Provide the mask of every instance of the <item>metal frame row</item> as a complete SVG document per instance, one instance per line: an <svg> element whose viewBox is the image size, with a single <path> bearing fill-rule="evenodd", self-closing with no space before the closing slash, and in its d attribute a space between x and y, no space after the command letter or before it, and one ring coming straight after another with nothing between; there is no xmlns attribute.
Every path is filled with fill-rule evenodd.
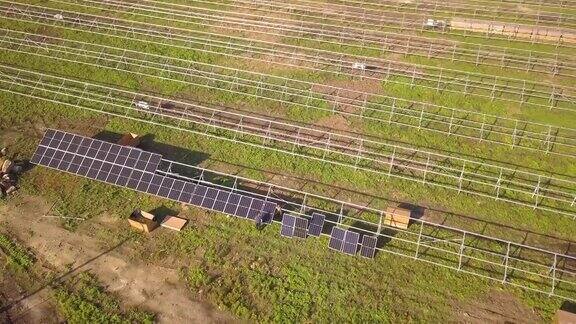
<svg viewBox="0 0 576 324"><path fill-rule="evenodd" d="M404 64L389 60L381 59L382 63L387 64L386 68L382 67L386 72L386 81L413 86L417 80L419 87L458 94L465 92L480 98L494 100L496 94L501 95L497 99L517 104L550 109L570 109L576 102L576 87L558 86L554 84L530 81L494 75L460 71L441 67L437 67L415 64ZM157 19L168 20L172 23L177 22L187 24L198 25L200 29L210 25L206 21L214 21L218 23L212 27L226 29L233 33L240 31L251 33L259 32L267 34L288 37L285 33L291 30L280 28L281 33L272 33L252 30L256 25L266 29L276 28L268 24L264 26L248 23L241 23L237 26L231 21L224 18L208 16L199 18L201 22L195 17L196 13L179 13L170 15L187 17L187 20L141 14L129 9L132 6L120 5L134 16L139 15ZM315 38L306 37L306 33L301 31L291 31L297 34L294 38L301 40L320 41ZM109 6L101 10L119 13L118 9ZM358 37L347 37L348 42L358 41ZM343 38L337 44L342 46L346 45ZM404 70L395 68L395 66L405 66ZM403 78L390 78L392 75ZM243 36L245 41L251 40ZM472 93L472 89L478 90Z"/></svg>
<svg viewBox="0 0 576 324"><path fill-rule="evenodd" d="M339 35L340 43L320 39L321 43L329 45L339 44L356 51L360 49L365 56L355 55L359 61L368 62L391 53L405 55L414 55L425 58L440 58L458 62L504 68L511 68L521 71L529 71L542 72L565 77L574 77L572 71L576 71L576 64L570 56L564 55L539 52L530 50L516 49L479 44L468 44L460 42L440 42L436 39L430 39L412 35L396 34L386 32L383 38L379 38L376 44L357 43L357 37L352 37L350 42L344 43L343 34ZM162 30L169 28L171 34L184 31L195 34L208 36L212 38L216 37L225 38L229 44L234 40L246 43L246 39L233 36L229 33L226 35L214 33L201 28L186 30L180 28L156 25L139 21L130 21L122 19L99 16L91 14L82 14L77 12L39 6L22 4L3 0L2 2L10 4L8 8L0 8L5 12L5 16L10 19L17 15L25 16L29 19L36 18L36 23L42 18L46 20L54 20L55 13L50 14L46 11L55 11L60 13L66 22L71 23L84 21L89 24L110 21L113 25L128 24L125 28L134 28L134 24L153 26ZM310 51L314 48L269 42L258 40L261 45L271 45L294 49L301 48ZM343 54L326 50L316 49L319 53L323 53L334 56ZM253 33L266 35L266 33L253 29ZM33 12L30 8L35 8L41 10ZM255 40L247 40L252 45ZM374 53L379 53L374 57Z"/></svg>
<svg viewBox="0 0 576 324"><path fill-rule="evenodd" d="M368 23L358 18L359 22L349 18L328 18L332 13L322 9L316 13L309 9L301 9L291 13L290 17L297 17L296 19L282 18L287 9L273 10L266 10L267 22L276 20L285 25L291 23L302 26L306 25L310 26L316 25L323 30L330 28L345 29L358 32L359 37L366 35L366 31L370 28L372 33L384 28L415 32L420 34L429 33L468 38L489 39L506 39L521 43L535 44L533 43L548 44L568 48L576 48L574 34L561 29L556 31L557 35L551 36L547 34L550 30L546 29L546 34L540 34L538 27L533 27L532 32L522 30L518 24L510 24L508 31L505 24L501 35L496 34L497 29L480 32L461 31L448 28L436 29L425 29L422 19L414 20L407 19L407 15L403 14L401 19L384 15L375 20L377 23ZM159 13L164 9L164 13L186 12L199 17L203 16L200 11L211 12L218 16L229 15L226 20L233 20L233 16L250 18L236 18L254 21L261 21L262 13L252 13L255 8L228 4L228 10L215 9L214 6L202 7L190 5L169 3L153 0L145 0L145 2L152 3L150 6L117 0L107 0L112 6L136 9L149 7L151 11ZM78 6L80 1L98 5L99 0L73 0ZM181 11L167 8L170 6L183 9ZM334 23L324 23L330 20ZM555 39L553 40L545 39L548 37ZM564 38L571 38L565 42ZM505 36L505 32L511 33ZM52 0L59 2L63 0ZM131 6L124 5L129 3ZM316 22L322 20L322 23Z"/></svg>
<svg viewBox="0 0 576 324"><path fill-rule="evenodd" d="M192 103L103 86L10 67L4 66L3 91L10 92L77 107L84 102L84 109L146 121L153 121L157 118L170 122L178 128L192 133L318 161L372 173L380 176L397 178L485 197L489 197L537 209L546 210L576 218L574 182L504 167L374 141L332 133L319 129L295 125L224 110L220 107L212 108ZM152 107L144 109L138 107L137 102L143 98L153 103ZM44 93L43 97L35 94L38 92Z"/></svg>
<svg viewBox="0 0 576 324"><path fill-rule="evenodd" d="M336 87L304 82L241 70L206 64L159 55L147 54L122 48L109 47L34 34L0 30L4 35L0 43L8 52L25 53L52 59L57 59L133 73L145 76L170 75L169 80L213 90L228 92L266 100L282 105L294 105L327 113L359 118L364 121L410 127L420 130L427 130L450 136L455 136L539 152L543 152L570 157L576 157L576 130L499 117L406 100ZM329 93L323 95L313 94L313 89L323 88L329 89ZM47 40L45 45L30 40L40 38ZM342 93L354 93L353 98L345 98ZM325 107L323 98L332 103L332 107ZM14 38L9 34L24 35L24 39ZM216 81L227 86L215 86ZM344 108L355 108L356 113Z"/></svg>
<svg viewBox="0 0 576 324"><path fill-rule="evenodd" d="M546 10L546 6L534 12L518 10L512 5L507 6L497 5L492 5L476 6L472 3L436 2L405 2L389 1L371 2L356 0L332 0L329 5L331 10L341 13L353 14L361 12L363 17L367 14L376 14L384 12L410 12L431 18L446 17L465 17L475 19L479 18L492 20L496 18L505 18L509 21L516 22L523 21L524 24L547 25L552 25L556 27L576 26L576 18L572 15L561 12ZM326 9L322 2L305 0L293 0L290 4L296 3L305 8L306 5L310 7L319 6ZM259 4L266 5L274 5L274 2L263 0L234 0L234 2Z"/></svg>

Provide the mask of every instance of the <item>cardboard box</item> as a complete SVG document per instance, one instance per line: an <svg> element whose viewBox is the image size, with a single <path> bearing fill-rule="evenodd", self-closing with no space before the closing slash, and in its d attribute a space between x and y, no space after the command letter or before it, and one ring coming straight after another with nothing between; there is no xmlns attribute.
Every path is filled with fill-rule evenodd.
<svg viewBox="0 0 576 324"><path fill-rule="evenodd" d="M133 133L125 133L120 140L118 140L117 144L125 146L137 147L140 143L142 138L138 135Z"/></svg>
<svg viewBox="0 0 576 324"><path fill-rule="evenodd" d="M137 229L146 233L149 233L158 227L160 225L156 221L154 216L148 213L143 212L139 211L134 211L130 216L128 220L129 224L133 227ZM146 217L142 215L147 213Z"/></svg>
<svg viewBox="0 0 576 324"><path fill-rule="evenodd" d="M397 207L388 207L385 212L384 226L385 225L403 229L407 229L408 227L411 216L411 210L403 208Z"/></svg>
<svg viewBox="0 0 576 324"><path fill-rule="evenodd" d="M166 216L162 221L161 226L172 230L179 231L187 224L188 220L179 217L173 216Z"/></svg>
<svg viewBox="0 0 576 324"><path fill-rule="evenodd" d="M558 310L555 315L554 318L553 323L556 324L576 324L576 314L573 313L568 311L562 310Z"/></svg>

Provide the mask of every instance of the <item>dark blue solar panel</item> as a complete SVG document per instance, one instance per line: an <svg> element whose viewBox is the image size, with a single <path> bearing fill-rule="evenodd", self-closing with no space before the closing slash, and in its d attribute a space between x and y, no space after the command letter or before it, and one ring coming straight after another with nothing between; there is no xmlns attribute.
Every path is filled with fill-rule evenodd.
<svg viewBox="0 0 576 324"><path fill-rule="evenodd" d="M161 188L161 186L164 180L164 176L154 174L147 190L148 193L155 195L157 195Z"/></svg>
<svg viewBox="0 0 576 324"><path fill-rule="evenodd" d="M236 211L238 208L239 203L240 199L241 196L239 194L231 193L225 208L224 212L231 215L236 215Z"/></svg>
<svg viewBox="0 0 576 324"><path fill-rule="evenodd" d="M306 238L307 234L308 220L303 218L297 217L299 218L296 218L294 233L294 237L302 238Z"/></svg>
<svg viewBox="0 0 576 324"><path fill-rule="evenodd" d="M99 171L95 169L89 169L86 175L87 177L92 179L96 179L97 175L98 175Z"/></svg>
<svg viewBox="0 0 576 324"><path fill-rule="evenodd" d="M195 185L194 184L190 182L186 182L179 200L184 203L187 204L189 204L191 200L193 191L194 191L195 187Z"/></svg>
<svg viewBox="0 0 576 324"><path fill-rule="evenodd" d="M344 240L345 232L347 232L343 229L337 227L333 227L332 229L331 236L329 242L329 248L339 251L342 251Z"/></svg>
<svg viewBox="0 0 576 324"><path fill-rule="evenodd" d="M131 174L130 178L136 180L136 181L140 181L141 178L144 173L141 171L137 170L133 170Z"/></svg>
<svg viewBox="0 0 576 324"><path fill-rule="evenodd" d="M260 218L264 203L262 200L254 198L250 207L250 209L247 217L250 219L255 220Z"/></svg>
<svg viewBox="0 0 576 324"><path fill-rule="evenodd" d="M126 186L129 179L130 178L126 177L120 175L118 178L118 179L115 184L119 186L125 187Z"/></svg>
<svg viewBox="0 0 576 324"><path fill-rule="evenodd" d="M151 182L142 180L143 178L139 181L137 188L135 189L141 192L147 192L149 187L150 183ZM143 173L146 174L148 173Z"/></svg>
<svg viewBox="0 0 576 324"><path fill-rule="evenodd" d="M243 218L246 218L248 215L249 209L252 202L252 197L242 196L241 197L238 208L236 212L236 216Z"/></svg>
<svg viewBox="0 0 576 324"><path fill-rule="evenodd" d="M287 213L284 213L282 219L280 235L286 237L293 237L294 229L295 227L296 217Z"/></svg>
<svg viewBox="0 0 576 324"><path fill-rule="evenodd" d="M346 231L346 233L344 243L343 252L350 255L355 255L357 251L357 248L359 240L360 234L355 232L350 231Z"/></svg>
<svg viewBox="0 0 576 324"><path fill-rule="evenodd" d="M185 182L181 180L176 179L174 182L170 191L169 198L176 201L179 201L180 196L182 193L184 186Z"/></svg>
<svg viewBox="0 0 576 324"><path fill-rule="evenodd" d="M124 146L121 146L118 153L119 156L128 157L132 149L128 147Z"/></svg>
<svg viewBox="0 0 576 324"><path fill-rule="evenodd" d="M277 204L273 202L268 201L264 203L264 205L262 215L262 222L265 223L270 224L272 221L276 212Z"/></svg>
<svg viewBox="0 0 576 324"><path fill-rule="evenodd" d="M377 242L377 237L364 235L362 240L362 244L360 250L360 255L367 258L374 258Z"/></svg>
<svg viewBox="0 0 576 324"><path fill-rule="evenodd" d="M240 217L254 219L260 222L271 222L276 210L276 203L266 201L238 194L231 193L227 190L222 190L167 177L156 174L157 167L162 161L161 155L143 151L138 149L53 130L47 130L39 145L31 159L32 163L43 165L132 189L215 210Z"/></svg>
<svg viewBox="0 0 576 324"><path fill-rule="evenodd" d="M212 208L214 204L219 190L214 188L208 188L208 189L204 198L202 202L201 206L205 208L212 209Z"/></svg>
<svg viewBox="0 0 576 324"><path fill-rule="evenodd" d="M308 232L309 235L315 236L319 236L321 235L325 219L325 215L318 213L313 213L310 222Z"/></svg>
<svg viewBox="0 0 576 324"><path fill-rule="evenodd" d="M214 209L221 212L225 212L225 208L228 200L230 196L229 192L224 190L220 190L216 198L216 201L213 208Z"/></svg>
<svg viewBox="0 0 576 324"><path fill-rule="evenodd" d="M107 182L112 184L116 184L117 180L118 182L119 175L111 173L108 176L108 177L106 181Z"/></svg>
<svg viewBox="0 0 576 324"><path fill-rule="evenodd" d="M54 136L54 131L52 130L47 130L44 135L40 142L39 146L49 146L50 143L52 139L53 134Z"/></svg>
<svg viewBox="0 0 576 324"><path fill-rule="evenodd" d="M101 170L101 171L98 172L96 178L97 180L105 182L108 176L108 172L105 172Z"/></svg>
<svg viewBox="0 0 576 324"><path fill-rule="evenodd" d="M68 169L68 171L72 173L77 174L80 167L78 164L75 164L71 163Z"/></svg>
<svg viewBox="0 0 576 324"><path fill-rule="evenodd" d="M162 197L168 198L171 188L175 181L174 179L168 177L164 177L163 181L160 188L158 192L158 195ZM146 173L144 174L148 174L150 173Z"/></svg>
<svg viewBox="0 0 576 324"><path fill-rule="evenodd" d="M191 201L191 204L198 206L201 206L202 200L203 200L205 195L208 188L206 186L202 185L197 185Z"/></svg>
<svg viewBox="0 0 576 324"><path fill-rule="evenodd" d="M145 170L145 169L147 165L147 161L145 160L139 159L138 161L137 159L136 165L133 167L139 170Z"/></svg>
<svg viewBox="0 0 576 324"><path fill-rule="evenodd" d="M159 164L160 164L162 157L161 155L157 154L152 154L146 166L145 171L152 172L156 172L157 169Z"/></svg>

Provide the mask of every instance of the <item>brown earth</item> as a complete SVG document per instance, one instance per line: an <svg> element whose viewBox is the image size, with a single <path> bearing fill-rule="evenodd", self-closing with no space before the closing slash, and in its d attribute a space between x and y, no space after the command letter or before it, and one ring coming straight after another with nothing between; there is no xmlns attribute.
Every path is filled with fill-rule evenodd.
<svg viewBox="0 0 576 324"><path fill-rule="evenodd" d="M453 306L454 312L454 321L460 323L480 324L489 323L521 323L525 324L534 323L539 323L542 321L535 312L527 306L522 304L513 296L510 293L493 289L489 294L478 300L473 300L465 304L456 304Z"/></svg>
<svg viewBox="0 0 576 324"><path fill-rule="evenodd" d="M375 80L370 80L357 80L351 81L343 80L331 81L321 85L315 85L312 87L312 91L317 93L324 94L327 100L332 104L336 104L337 109L345 112L354 113L358 113L359 109L356 105L362 105L363 100L370 100L369 95L366 99L362 93L357 93L359 91L377 94L381 91L381 86L379 81Z"/></svg>

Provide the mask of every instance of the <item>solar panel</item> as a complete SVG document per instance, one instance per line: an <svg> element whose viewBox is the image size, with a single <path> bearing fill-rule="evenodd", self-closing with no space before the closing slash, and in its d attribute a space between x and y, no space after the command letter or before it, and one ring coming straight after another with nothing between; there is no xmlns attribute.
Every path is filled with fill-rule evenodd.
<svg viewBox="0 0 576 324"><path fill-rule="evenodd" d="M325 219L325 215L318 213L313 213L310 222L308 230L308 234L313 236L317 236L318 238L322 232L323 227Z"/></svg>
<svg viewBox="0 0 576 324"><path fill-rule="evenodd" d="M307 237L307 233L308 221L307 219L298 217L299 218L296 218L294 233L294 237L302 238L306 238Z"/></svg>
<svg viewBox="0 0 576 324"><path fill-rule="evenodd" d="M296 221L296 217L287 213L284 213L282 219L280 235L286 237L293 237Z"/></svg>
<svg viewBox="0 0 576 324"><path fill-rule="evenodd" d="M241 196L239 194L231 193L228 199L226 206L224 210L225 213L233 215L236 215L236 210L238 209Z"/></svg>
<svg viewBox="0 0 576 324"><path fill-rule="evenodd" d="M249 210L252 202L252 198L250 197L245 196L241 196L240 203L239 201L238 208L235 215L242 218L246 218L248 215Z"/></svg>
<svg viewBox="0 0 576 324"><path fill-rule="evenodd" d="M329 248L333 249L337 251L342 251L346 230L337 227L333 227L331 232L331 236L329 242Z"/></svg>
<svg viewBox="0 0 576 324"><path fill-rule="evenodd" d="M265 223L270 224L272 221L274 217L276 211L277 205L276 203L268 201L267 200L264 204L262 211L262 215L261 218L263 223Z"/></svg>
<svg viewBox="0 0 576 324"><path fill-rule="evenodd" d="M162 160L161 155L144 151L139 149L106 142L57 130L47 129L30 161L31 163L48 167L108 183L132 189L177 201L219 211L242 218L259 219L265 223L271 223L277 204L260 199L233 193L226 189L218 189L157 174L157 169Z"/></svg>
<svg viewBox="0 0 576 324"><path fill-rule="evenodd" d="M356 255L359 240L360 234L355 232L350 231L346 231L344 242L344 244L342 252L346 254L352 255Z"/></svg>
<svg viewBox="0 0 576 324"><path fill-rule="evenodd" d="M377 237L364 235L363 237L361 246L360 251L360 255L367 258L374 258L377 242Z"/></svg>

